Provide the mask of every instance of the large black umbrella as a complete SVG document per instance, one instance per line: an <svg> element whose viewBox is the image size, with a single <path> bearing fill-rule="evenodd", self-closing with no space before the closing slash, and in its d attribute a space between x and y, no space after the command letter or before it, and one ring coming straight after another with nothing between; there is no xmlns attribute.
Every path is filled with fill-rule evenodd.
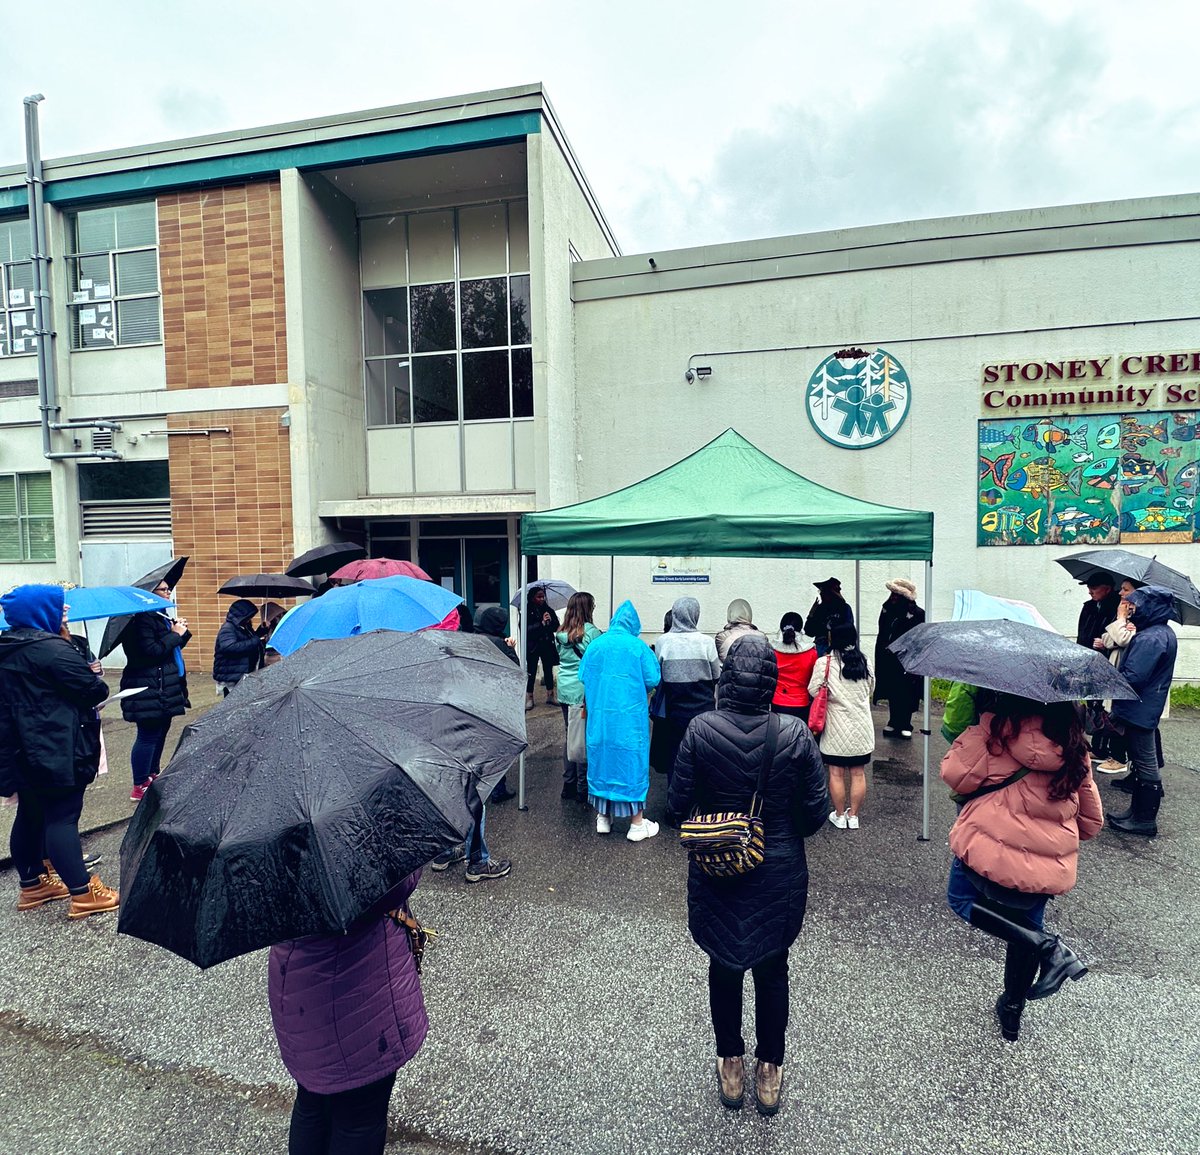
<svg viewBox="0 0 1200 1155"><path fill-rule="evenodd" d="M138 588L153 591L160 583L165 582L173 590L178 584L186 568L189 558L184 556L175 558L149 572L131 584ZM102 638L98 657L104 658L121 643L121 635L132 620L133 615L109 618Z"/></svg>
<svg viewBox="0 0 1200 1155"><path fill-rule="evenodd" d="M909 674L945 678L1042 702L1138 698L1129 684L1100 653L1038 627L1006 620L928 622L918 625L889 646Z"/></svg>
<svg viewBox="0 0 1200 1155"><path fill-rule="evenodd" d="M302 579L281 574L257 574L231 578L221 586L217 593L228 595L263 600L282 598L312 597L316 592L315 587L309 582Z"/></svg>
<svg viewBox="0 0 1200 1155"><path fill-rule="evenodd" d="M367 552L363 547L350 543L333 543L316 547L293 559L286 569L286 574L293 577L303 577L321 574L331 574L345 564L366 557Z"/></svg>
<svg viewBox="0 0 1200 1155"><path fill-rule="evenodd" d="M483 638L443 631L408 633L379 631L351 638L313 642L290 657L242 681L229 696L186 731L172 761L138 806L122 843L120 931L161 945L203 967L278 942L318 933L340 933L412 871L463 839L482 800L525 747L524 673Z"/></svg>
<svg viewBox="0 0 1200 1155"><path fill-rule="evenodd" d="M1110 574L1118 579L1125 578L1138 583L1163 586L1175 596L1174 617L1183 624L1200 624L1200 591L1188 576L1155 559L1121 549L1099 549L1082 551L1054 559L1073 576L1082 581L1099 572Z"/></svg>

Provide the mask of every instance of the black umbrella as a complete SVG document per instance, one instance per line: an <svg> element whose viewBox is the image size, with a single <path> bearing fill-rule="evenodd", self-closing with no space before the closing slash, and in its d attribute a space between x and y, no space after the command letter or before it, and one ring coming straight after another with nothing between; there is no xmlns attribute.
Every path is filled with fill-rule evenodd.
<svg viewBox="0 0 1200 1155"><path fill-rule="evenodd" d="M138 588L153 591L160 583L165 582L173 590L181 579L189 559L187 556L175 558L151 571L131 584ZM121 643L121 635L132 620L133 615L109 618L102 639L98 655L101 659L106 656Z"/></svg>
<svg viewBox="0 0 1200 1155"><path fill-rule="evenodd" d="M1152 558L1121 549L1099 549L1078 552L1054 559L1077 579L1084 581L1097 572L1110 574L1119 580L1123 578L1142 584L1152 584L1167 588L1175 597L1174 617L1183 624L1200 624L1200 591L1188 576Z"/></svg>
<svg viewBox="0 0 1200 1155"><path fill-rule="evenodd" d="M1098 652L1032 625L1004 620L930 622L916 626L888 647L899 659L906 672L922 676L941 677L1045 703L1099 699L1135 699L1139 697L1114 667Z"/></svg>
<svg viewBox="0 0 1200 1155"><path fill-rule="evenodd" d="M302 579L281 574L256 574L231 578L217 591L221 594L263 600L282 598L310 597L316 594L315 587L309 582Z"/></svg>
<svg viewBox="0 0 1200 1155"><path fill-rule="evenodd" d="M524 673L483 638L443 631L408 633L379 631L350 638L313 642L290 657L242 681L228 697L187 730L170 764L138 806L122 844L120 931L161 945L203 967L278 942L318 933L340 933L411 872L465 837L473 811L525 747Z"/></svg>
<svg viewBox="0 0 1200 1155"><path fill-rule="evenodd" d="M292 577L304 577L320 574L329 575L344 565L367 556L367 552L363 547L350 543L334 543L316 547L293 559L286 569L286 574Z"/></svg>

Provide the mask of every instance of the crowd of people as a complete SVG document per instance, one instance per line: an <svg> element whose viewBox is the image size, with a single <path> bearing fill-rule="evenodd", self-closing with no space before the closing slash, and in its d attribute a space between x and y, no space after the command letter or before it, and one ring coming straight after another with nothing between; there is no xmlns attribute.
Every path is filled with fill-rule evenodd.
<svg viewBox="0 0 1200 1155"><path fill-rule="evenodd" d="M646 814L652 767L667 775L666 823L750 812L761 832L760 862L743 872L716 878L693 858L688 875L688 928L709 961L708 983L719 1101L734 1110L746 1100L742 1000L747 970L755 987L754 1104L767 1115L781 1104L788 1011L788 953L804 922L808 876L804 840L826 825L858 831L876 742L872 704L887 701L886 739L907 742L922 689L888 647L925 618L912 583L900 577L886 583L873 670L836 577L820 582L808 616L789 610L768 638L744 598L733 600L715 637L700 631L701 605L694 597L677 598L653 647L642 641L640 616L630 600L620 604L604 632L595 625L593 595L573 592L561 620L538 590L525 603L527 709L540 663L548 700L563 716L562 798L587 804L601 836L622 822L632 843L655 838L662 826ZM1153 835L1162 794L1159 728L1176 660L1169 590L1090 577L1076 641L1111 656L1140 697L1128 701L1050 704L956 684L947 703L942 731L952 743L940 769L960 812L950 832L949 907L967 923L1005 943L1003 982L994 1010L1003 1038L1017 1040L1026 1001L1044 998L1087 973L1087 965L1044 924L1048 901L1075 886L1079 844L1100 832L1105 816L1092 770L1128 773L1113 785L1130 793L1130 809L1107 820L1119 832ZM284 1062L298 1083L290 1151L381 1151L395 1072L418 1051L428 1026L418 976L423 933L407 907L418 873L377 902L346 934L278 944L271 951L270 1004ZM68 631L63 590L54 586L24 586L0 598L10 628L0 636L0 792L19 797L11 842L22 912L68 897L69 919L115 910L120 897L87 868L77 831L84 790L98 772L100 733L97 708L109 694L98 662ZM189 707L183 652L191 637L186 620L147 612L126 632L123 713L138 728L132 756L135 799L154 781L171 722ZM251 629L257 607L241 600L231 607L217 642L213 677L224 692L264 662L272 618ZM487 851L485 805L477 799L466 841L432 860L434 872L465 861L467 882L504 878L512 865ZM489 607L465 622L513 662L520 662L504 608Z"/></svg>

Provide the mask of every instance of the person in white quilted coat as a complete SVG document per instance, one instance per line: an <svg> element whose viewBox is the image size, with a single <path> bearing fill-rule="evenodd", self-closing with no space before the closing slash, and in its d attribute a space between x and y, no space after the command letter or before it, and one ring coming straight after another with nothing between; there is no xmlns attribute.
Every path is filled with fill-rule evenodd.
<svg viewBox="0 0 1200 1155"><path fill-rule="evenodd" d="M858 829L860 809L867 792L865 769L875 748L875 731L871 709L874 681L867 658L859 648L856 628L847 625L835 627L831 637L832 647L828 663L828 699L826 719L819 746L830 775L829 791L833 807L828 819L838 829ZM814 698L826 676L827 660L818 658L808 686ZM849 792L845 786L849 777Z"/></svg>

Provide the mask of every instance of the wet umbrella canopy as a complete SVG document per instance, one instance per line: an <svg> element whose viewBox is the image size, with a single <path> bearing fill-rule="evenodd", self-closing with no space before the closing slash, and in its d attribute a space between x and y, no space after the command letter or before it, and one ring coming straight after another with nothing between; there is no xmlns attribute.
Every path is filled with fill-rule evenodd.
<svg viewBox="0 0 1200 1155"><path fill-rule="evenodd" d="M170 589L174 590L182 576L189 560L187 556L174 558L144 575L132 584L137 588L152 591L161 583L165 582ZM110 618L104 631L98 656L102 659L120 644L121 635L131 620L130 616Z"/></svg>
<svg viewBox="0 0 1200 1155"><path fill-rule="evenodd" d="M286 575L293 577L307 577L319 574L328 575L340 567L354 560L365 557L366 551L363 547L350 543L333 543L316 547L293 559L286 569Z"/></svg>
<svg viewBox="0 0 1200 1155"><path fill-rule="evenodd" d="M512 606L520 608L524 606L529 594L536 590L540 589L545 592L548 607L556 610L565 608L570 597L577 591L566 582L556 579L544 579L531 582L516 593L509 602Z"/></svg>
<svg viewBox="0 0 1200 1155"><path fill-rule="evenodd" d="M380 632L347 639L315 642L284 661L248 678L185 734L174 757L135 812L122 845L120 931L159 944L203 967L271 944L312 934L341 932L409 873L465 837L472 811L526 746L522 673L485 639L445 632L407 634Z"/></svg>
<svg viewBox="0 0 1200 1155"><path fill-rule="evenodd" d="M310 597L315 595L316 589L311 583L300 578L279 574L256 574L231 578L219 589L218 593L233 596L258 599Z"/></svg>
<svg viewBox="0 0 1200 1155"><path fill-rule="evenodd" d="M1035 626L1004 620L938 622L918 625L887 648L897 655L907 673L944 678L1045 703L1107 698L1136 700L1137 694L1100 653Z"/></svg>
<svg viewBox="0 0 1200 1155"><path fill-rule="evenodd" d="M1080 551L1054 560L1082 582L1096 572L1114 576L1118 582L1123 578L1142 584L1154 584L1168 589L1175 597L1175 618L1183 624L1192 625L1200 624L1200 591L1188 576L1150 557L1117 548Z"/></svg>
<svg viewBox="0 0 1200 1155"><path fill-rule="evenodd" d="M397 576L411 577L424 581L431 581L430 575L419 566L412 562L387 558L364 558L343 566L331 574L331 578L347 583Z"/></svg>

